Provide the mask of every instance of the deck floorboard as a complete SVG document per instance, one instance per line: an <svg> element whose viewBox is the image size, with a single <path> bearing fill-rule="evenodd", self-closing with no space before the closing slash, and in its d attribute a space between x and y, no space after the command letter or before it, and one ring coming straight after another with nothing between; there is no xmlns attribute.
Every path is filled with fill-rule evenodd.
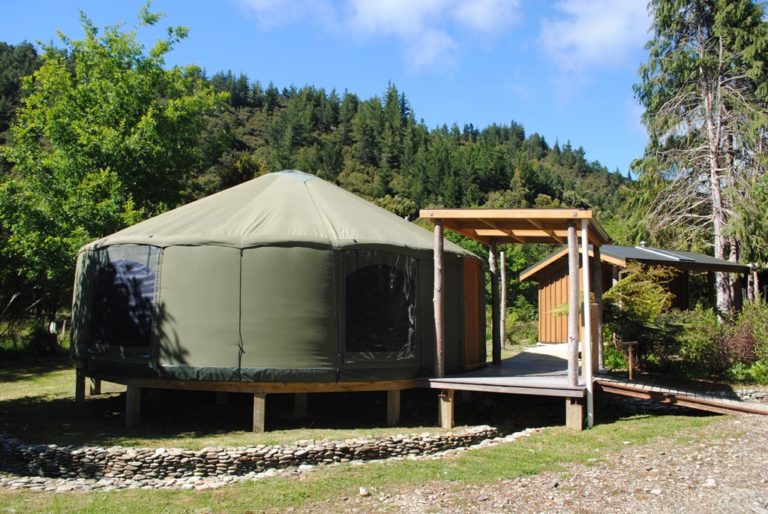
<svg viewBox="0 0 768 514"><path fill-rule="evenodd" d="M567 361L564 357L565 345L543 345L526 350L511 358L503 359L500 365L488 365L483 368L439 378L427 379L431 388L493 392L513 394L571 397L581 398L585 395L586 385L582 382L575 386L569 384L567 373Z"/></svg>

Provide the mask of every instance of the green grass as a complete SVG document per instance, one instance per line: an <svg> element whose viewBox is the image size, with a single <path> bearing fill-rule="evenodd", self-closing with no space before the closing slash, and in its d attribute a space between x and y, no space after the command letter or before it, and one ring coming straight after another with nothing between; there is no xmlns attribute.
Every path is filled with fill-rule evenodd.
<svg viewBox="0 0 768 514"><path fill-rule="evenodd" d="M608 453L619 450L627 444L648 444L658 437L695 437L697 430L717 421L717 417L696 417L664 416L660 417L635 417L597 426L591 430L579 433L571 432L563 428L549 428L529 438L487 449L468 452L459 458L434 461L401 461L363 466L345 465L327 468L296 478L274 478L206 491L153 491L135 490L83 493L37 493L26 491L0 491L0 505L18 512L40 511L55 512L198 512L208 509L218 512L257 512L269 509L283 509L357 494L357 487L364 486L376 493L394 489L405 484L413 488L430 481L448 481L456 484L490 482L538 473L545 470L566 471L569 463L595 463Z"/></svg>

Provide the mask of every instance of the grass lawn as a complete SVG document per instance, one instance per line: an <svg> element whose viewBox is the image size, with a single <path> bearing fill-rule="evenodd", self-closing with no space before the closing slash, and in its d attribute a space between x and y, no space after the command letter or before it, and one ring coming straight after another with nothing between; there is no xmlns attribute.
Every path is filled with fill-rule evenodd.
<svg viewBox="0 0 768 514"><path fill-rule="evenodd" d="M458 488L464 483L493 481L565 468L571 462L597 462L606 453L619 450L627 443L646 444L658 437L696 438L697 429L719 420L713 416L637 416L621 419L598 411L598 425L592 430L576 433L554 425L531 437L509 444L468 452L457 458L434 461L397 461L360 466L344 465L323 468L297 477L278 477L205 491L130 490L83 493L52 493L0 490L0 512L249 512L280 509L342 496L354 496L361 485L377 493L407 483L413 487L428 481L440 480L454 482ZM226 407L217 406L214 397L163 392L144 397L147 426L130 430L123 427L123 402L118 387L104 387L109 393L78 405L73 401L74 372L64 363L16 369L0 369L0 430L27 440L65 444L167 446L194 448L217 445L247 445L323 438L338 439L374 434L437 431L434 427L434 401L416 396L404 402L405 427L383 428L384 400L366 412L354 403L356 397L335 397L320 406L325 414L311 417L321 427L299 428L302 424L289 419L290 397L278 398L270 424L279 429L262 435L245 432L248 419L248 402L235 399ZM498 411L518 412L533 426L561 424L562 402L547 403L541 398L528 403L504 403L518 400L497 397L493 402L477 394L471 400L480 406L475 414L480 418ZM552 410L552 417L530 417L533 412ZM377 396L362 397L363 404L377 403ZM471 408L458 406L457 415ZM340 398L353 403L337 405ZM317 410L313 395L309 404ZM407 405L418 411L409 413ZM417 412L425 406L429 412Z"/></svg>

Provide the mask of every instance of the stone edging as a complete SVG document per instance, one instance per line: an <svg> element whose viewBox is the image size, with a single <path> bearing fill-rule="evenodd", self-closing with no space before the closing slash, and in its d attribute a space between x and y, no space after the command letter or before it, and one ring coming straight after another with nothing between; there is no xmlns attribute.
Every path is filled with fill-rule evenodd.
<svg viewBox="0 0 768 514"><path fill-rule="evenodd" d="M51 444L28 444L0 434L0 472L21 477L33 477L32 482L39 478L58 478L82 480L128 480L132 481L215 477L222 476L234 477L293 467L303 467L337 463L413 457L432 454L458 448L468 447L499 436L498 429L487 426L478 426L459 431L436 434L402 435L334 441L302 441L288 445L261 445L250 447L204 448L196 451L171 448L87 447L59 446Z"/></svg>

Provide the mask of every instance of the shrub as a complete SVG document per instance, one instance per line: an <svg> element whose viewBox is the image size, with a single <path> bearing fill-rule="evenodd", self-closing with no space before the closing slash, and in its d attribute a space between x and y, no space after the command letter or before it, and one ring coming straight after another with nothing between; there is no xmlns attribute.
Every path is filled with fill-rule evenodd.
<svg viewBox="0 0 768 514"><path fill-rule="evenodd" d="M749 320L743 321L739 319L734 323L726 327L723 339L723 350L732 364L738 363L747 364L753 363L756 359L756 342L753 328Z"/></svg>
<svg viewBox="0 0 768 514"><path fill-rule="evenodd" d="M715 311L697 306L694 310L679 312L678 317L681 329L676 338L679 345L679 353L684 370L690 374L716 375L725 372L730 366L730 360L724 345L724 329L717 317Z"/></svg>
<svg viewBox="0 0 768 514"><path fill-rule="evenodd" d="M604 294L604 324L623 341L638 340L637 357L640 363L651 361L663 362L667 353L667 347L674 342L675 325L668 323L666 317L672 302L672 294L665 286L678 274L675 269L657 266L647 266L637 263L630 263L625 269L623 278Z"/></svg>
<svg viewBox="0 0 768 514"><path fill-rule="evenodd" d="M727 328L724 343L724 350L727 354L730 362L728 373L729 378L741 382L754 382L768 385L768 303L761 301L746 303L741 311L731 325Z"/></svg>
<svg viewBox="0 0 768 514"><path fill-rule="evenodd" d="M626 357L619 348L612 344L606 344L604 350L604 364L608 369L617 370L626 369L627 363ZM604 341L609 341L609 339L604 339Z"/></svg>
<svg viewBox="0 0 768 514"><path fill-rule="evenodd" d="M768 365L763 361L758 361L750 365L742 363L736 363L732 365L727 374L730 379L737 382L754 383L768 385Z"/></svg>
<svg viewBox="0 0 768 514"><path fill-rule="evenodd" d="M535 344L538 339L538 328L537 313L535 307L531 304L522 296L518 296L512 304L507 309L505 320L505 336L502 342L503 346L512 345L521 345L525 346ZM490 308L488 305L486 318L487 322L487 334L491 335L491 329Z"/></svg>
<svg viewBox="0 0 768 514"><path fill-rule="evenodd" d="M768 363L768 302L758 300L754 302L746 302L737 318L735 329L742 334L748 332L751 336L753 358Z"/></svg>
<svg viewBox="0 0 768 514"><path fill-rule="evenodd" d="M768 385L768 361L761 360L754 363L750 368L749 373L751 381L764 385Z"/></svg>

